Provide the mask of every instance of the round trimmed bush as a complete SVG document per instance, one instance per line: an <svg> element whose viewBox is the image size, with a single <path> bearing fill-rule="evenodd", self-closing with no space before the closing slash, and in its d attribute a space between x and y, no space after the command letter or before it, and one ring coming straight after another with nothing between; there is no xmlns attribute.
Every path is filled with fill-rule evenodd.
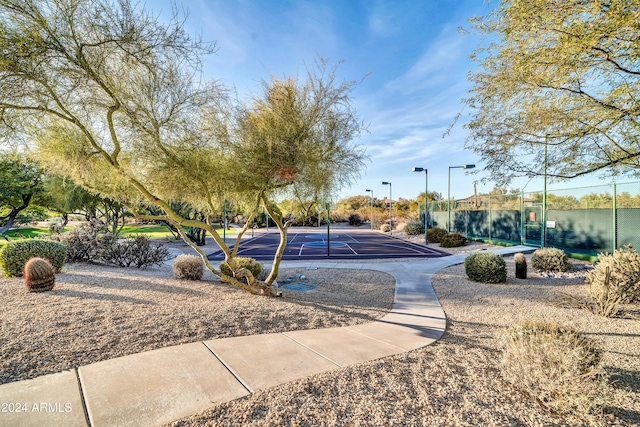
<svg viewBox="0 0 640 427"><path fill-rule="evenodd" d="M434 243L440 243L442 238L448 234L447 230L440 228L430 228L428 231L428 238L429 242Z"/></svg>
<svg viewBox="0 0 640 427"><path fill-rule="evenodd" d="M539 270L547 272L565 272L569 270L570 265L566 253L560 249L556 248L539 248L533 254L531 260L532 267Z"/></svg>
<svg viewBox="0 0 640 427"><path fill-rule="evenodd" d="M466 245L467 239L466 237L460 234L456 233L448 234L441 238L440 243L440 247L446 248L461 247Z"/></svg>
<svg viewBox="0 0 640 427"><path fill-rule="evenodd" d="M387 233L385 232L390 232L391 229L389 224L382 224L380 228L381 231Z"/></svg>
<svg viewBox="0 0 640 427"><path fill-rule="evenodd" d="M263 267L261 263L256 260L252 258L246 257L235 257L234 260L238 268L245 268L249 270L256 279L263 271ZM233 277L233 273L227 262L225 261L220 263L220 270L224 275Z"/></svg>
<svg viewBox="0 0 640 427"><path fill-rule="evenodd" d="M19 277L23 275L24 266L30 258L43 258L48 260L52 265L56 272L60 271L67 257L67 250L65 245L55 241L36 239L30 239L26 240L16 240L8 242L4 247L0 249L0 268L6 277Z"/></svg>
<svg viewBox="0 0 640 427"><path fill-rule="evenodd" d="M423 234L424 232L424 224L418 221L410 221L405 224L404 230L407 235L416 235Z"/></svg>
<svg viewBox="0 0 640 427"><path fill-rule="evenodd" d="M34 257L28 260L24 267L23 273L25 284L29 292L43 292L52 290L55 282L55 273L54 268L48 260L43 258Z"/></svg>
<svg viewBox="0 0 640 427"><path fill-rule="evenodd" d="M203 279L204 263L200 257L193 255L182 254L175 257L172 268L173 277L177 279L196 280Z"/></svg>
<svg viewBox="0 0 640 427"><path fill-rule="evenodd" d="M464 265L466 275L473 281L484 283L504 283L507 279L507 273L506 262L502 257L491 252L482 252L480 253L472 254L465 259Z"/></svg>

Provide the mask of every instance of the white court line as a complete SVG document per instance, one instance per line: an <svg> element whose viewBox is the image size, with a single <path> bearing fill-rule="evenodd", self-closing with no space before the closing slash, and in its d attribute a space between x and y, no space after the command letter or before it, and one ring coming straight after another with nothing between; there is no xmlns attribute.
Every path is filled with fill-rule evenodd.
<svg viewBox="0 0 640 427"><path fill-rule="evenodd" d="M350 249L355 255L359 255L349 244L345 242L340 242L345 244L343 245L345 246L337 246L334 248L342 247L346 247ZM302 244L300 248L298 256L301 257L305 247L305 244ZM309 246L313 248L317 248L319 247L313 246Z"/></svg>

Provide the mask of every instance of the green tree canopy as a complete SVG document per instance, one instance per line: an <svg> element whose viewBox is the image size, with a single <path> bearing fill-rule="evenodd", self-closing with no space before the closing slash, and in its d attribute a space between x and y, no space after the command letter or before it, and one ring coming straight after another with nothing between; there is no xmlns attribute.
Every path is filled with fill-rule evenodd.
<svg viewBox="0 0 640 427"><path fill-rule="evenodd" d="M501 0L493 12L486 17L472 21L475 27L495 42L476 51L473 58L479 62L480 70L471 74L473 89L466 103L475 109L472 118L466 126L470 132L467 147L473 149L482 159L495 182L503 185L518 176L533 176L543 174L544 145L548 145L548 176L567 179L598 171L604 175L628 174L640 177L640 2L636 0L621 0L592 2L576 0Z"/></svg>
<svg viewBox="0 0 640 427"><path fill-rule="evenodd" d="M18 215L31 205L40 201L43 191L44 172L38 163L22 155L16 153L0 152L0 236L10 229L14 224Z"/></svg>

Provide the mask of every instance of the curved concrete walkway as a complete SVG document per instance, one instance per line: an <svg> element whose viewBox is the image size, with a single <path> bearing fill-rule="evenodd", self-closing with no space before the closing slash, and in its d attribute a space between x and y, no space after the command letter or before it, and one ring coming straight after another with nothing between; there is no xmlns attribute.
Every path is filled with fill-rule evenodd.
<svg viewBox="0 0 640 427"><path fill-rule="evenodd" d="M220 339L169 347L99 362L76 369L0 386L0 426L157 426L188 416L217 404L245 396L255 391L337 368L404 352L431 344L442 336L446 327L445 315L431 285L430 277L440 269L463 262L466 255L456 255L442 258L402 262L347 263L319 261L283 262L281 267L355 268L376 270L392 274L396 280L395 303L390 313L376 322L348 327L297 331ZM494 250L498 254L532 251L531 247L518 246Z"/></svg>

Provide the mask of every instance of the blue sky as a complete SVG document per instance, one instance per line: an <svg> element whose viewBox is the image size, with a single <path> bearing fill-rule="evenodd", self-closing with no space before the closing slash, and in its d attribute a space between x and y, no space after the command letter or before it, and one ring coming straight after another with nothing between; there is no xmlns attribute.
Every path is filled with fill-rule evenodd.
<svg viewBox="0 0 640 427"><path fill-rule="evenodd" d="M311 64L318 54L334 62L343 61L338 75L345 80L359 80L369 73L365 81L353 92L353 102L362 120L368 124L368 131L357 142L365 147L370 159L360 179L350 187L343 189L336 199L354 195L369 195L364 190L372 189L375 197L389 196L389 186L380 185L382 181L392 182L392 198L414 198L425 189L424 173L412 173L412 167L428 168L429 190L440 192L446 197L449 166L475 164L481 168L474 153L463 148L467 134L462 127L471 112L461 102L470 88L467 75L474 65L467 57L480 41L476 36L458 32L460 26L468 27L468 18L487 14L492 6L484 0L291 0L287 1L249 0L190 0L181 4L189 13L186 26L190 33L199 34L207 41L217 41L218 53L207 59L204 70L207 76L236 87L241 99L260 92L260 82L273 74L280 76L300 74L304 78L304 62ZM473 183L485 175L468 175L461 169L451 169L451 195L457 199L473 194ZM146 6L162 17L170 17L170 0L148 0ZM541 179L516 181L512 186L526 190L541 190ZM463 115L447 136L443 136L461 110ZM494 185L478 183L478 191L489 191ZM576 186L563 183L555 188Z"/></svg>

